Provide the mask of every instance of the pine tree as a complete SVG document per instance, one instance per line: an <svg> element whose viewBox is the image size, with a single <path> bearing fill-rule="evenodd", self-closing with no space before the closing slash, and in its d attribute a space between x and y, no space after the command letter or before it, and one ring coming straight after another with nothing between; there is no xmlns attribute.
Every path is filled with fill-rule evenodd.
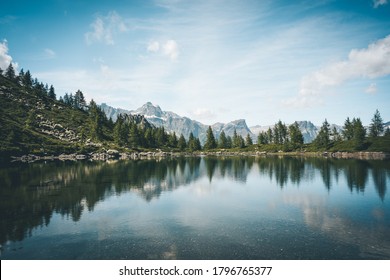
<svg viewBox="0 0 390 280"><path fill-rule="evenodd" d="M178 140L175 132L173 132L173 133L169 135L168 139L168 143L171 148L176 148L178 145Z"/></svg>
<svg viewBox="0 0 390 280"><path fill-rule="evenodd" d="M204 148L208 150L209 149L214 149L218 146L217 145L212 129L210 125L207 131L206 141L204 147Z"/></svg>
<svg viewBox="0 0 390 280"><path fill-rule="evenodd" d="M389 137L390 135L390 128L388 127L385 129L384 136Z"/></svg>
<svg viewBox="0 0 390 280"><path fill-rule="evenodd" d="M271 128L270 127L267 131L267 139L268 143L274 143L274 137L273 132Z"/></svg>
<svg viewBox="0 0 390 280"><path fill-rule="evenodd" d="M364 141L365 139L366 131L362 124L360 118L356 118L358 119L353 119L353 122L352 122L354 134L353 137L354 147L355 149L360 150L363 148Z"/></svg>
<svg viewBox="0 0 390 280"><path fill-rule="evenodd" d="M5 77L12 81L15 81L16 80L16 76L14 68L12 64L13 63L10 63L5 72Z"/></svg>
<svg viewBox="0 0 390 280"><path fill-rule="evenodd" d="M115 143L120 146L124 146L128 145L129 127L129 125L128 124L124 122L124 119L122 115L120 114L117 119L114 126L113 133Z"/></svg>
<svg viewBox="0 0 390 280"><path fill-rule="evenodd" d="M378 110L377 109L372 120L372 122L369 127L369 136L372 137L376 137L380 136L383 132L384 130L383 121Z"/></svg>
<svg viewBox="0 0 390 280"><path fill-rule="evenodd" d="M330 126L326 119L325 120L322 125L318 134L314 141L316 146L319 148L323 148L327 149L329 147L330 141Z"/></svg>
<svg viewBox="0 0 390 280"><path fill-rule="evenodd" d="M227 136L226 147L227 148L229 149L233 147L233 143L232 138L231 136Z"/></svg>
<svg viewBox="0 0 390 280"><path fill-rule="evenodd" d="M177 143L177 147L178 147L180 151L184 151L187 147L187 144L185 139L183 135L184 134L181 134Z"/></svg>
<svg viewBox="0 0 390 280"><path fill-rule="evenodd" d="M27 70L25 74L24 73L22 80L21 78L22 85L28 89L31 89L33 85L33 80L31 74L29 70Z"/></svg>
<svg viewBox="0 0 390 280"><path fill-rule="evenodd" d="M331 133L332 139L334 142L338 142L342 140L340 133L338 132L336 127L334 126Z"/></svg>
<svg viewBox="0 0 390 280"><path fill-rule="evenodd" d="M56 98L55 89L54 91L54 86L52 85L51 84L48 95L49 97L50 98L55 100Z"/></svg>
<svg viewBox="0 0 390 280"><path fill-rule="evenodd" d="M253 145L253 142L251 136L248 134L250 133L248 133L245 140L245 146L249 147Z"/></svg>
<svg viewBox="0 0 390 280"><path fill-rule="evenodd" d="M84 110L86 106L86 104L84 96L81 90L77 90L74 96L73 101L73 106L74 108Z"/></svg>
<svg viewBox="0 0 390 280"><path fill-rule="evenodd" d="M289 134L289 138L292 145L294 149L295 149L303 145L304 141L302 133L299 128L299 126L297 122L295 122L289 126L288 130Z"/></svg>
<svg viewBox="0 0 390 280"><path fill-rule="evenodd" d="M244 140L243 140L242 136L237 134L236 130L234 130L232 141L232 147L235 148L243 148L245 144Z"/></svg>
<svg viewBox="0 0 390 280"><path fill-rule="evenodd" d="M138 126L135 122L131 122L129 125L129 145L131 148L135 148L139 147L141 143L140 139L140 135L139 131Z"/></svg>
<svg viewBox="0 0 390 280"><path fill-rule="evenodd" d="M219 137L218 142L218 148L224 149L227 148L227 140L225 132L224 133L223 129Z"/></svg>
<svg viewBox="0 0 390 280"><path fill-rule="evenodd" d="M90 137L94 140L100 141L103 137L102 127L104 119L102 113L99 108L96 104L93 99L90 101L89 108L89 117Z"/></svg>

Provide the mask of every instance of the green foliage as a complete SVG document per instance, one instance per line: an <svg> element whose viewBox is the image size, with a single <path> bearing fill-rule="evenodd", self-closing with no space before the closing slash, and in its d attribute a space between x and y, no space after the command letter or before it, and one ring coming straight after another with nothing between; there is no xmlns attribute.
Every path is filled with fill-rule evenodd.
<svg viewBox="0 0 390 280"><path fill-rule="evenodd" d="M194 136L192 132L191 132L189 137L188 144L188 150L192 152L201 150L201 146L199 138L195 137Z"/></svg>
<svg viewBox="0 0 390 280"><path fill-rule="evenodd" d="M219 137L218 142L218 148L224 149L228 148L228 144L227 140L228 142L226 135L224 131L222 131Z"/></svg>
<svg viewBox="0 0 390 280"><path fill-rule="evenodd" d="M353 119L352 126L353 124L353 138L354 148L357 150L362 150L364 146L363 146L365 138L366 132L365 128L364 128L360 119L361 118L356 118L358 119Z"/></svg>
<svg viewBox="0 0 390 280"><path fill-rule="evenodd" d="M326 150L329 148L330 144L330 126L326 119L325 120L322 125L318 134L314 141L315 146L320 149L324 149Z"/></svg>
<svg viewBox="0 0 390 280"><path fill-rule="evenodd" d="M242 137L242 136L237 134L236 130L235 129L233 134L232 141L232 148L243 148L245 147L245 143L243 138Z"/></svg>
<svg viewBox="0 0 390 280"><path fill-rule="evenodd" d="M378 110L377 109L375 113L369 128L369 136L372 137L377 137L381 135L382 134L384 130L383 121Z"/></svg>
<svg viewBox="0 0 390 280"><path fill-rule="evenodd" d="M218 146L217 145L211 126L209 126L207 132L206 141L204 145L204 149L208 150L213 149L214 149Z"/></svg>
<svg viewBox="0 0 390 280"><path fill-rule="evenodd" d="M183 135L181 134L178 141L177 146L180 151L184 151L187 147L187 143Z"/></svg>
<svg viewBox="0 0 390 280"><path fill-rule="evenodd" d="M248 133L245 140L245 145L248 147L253 145L253 143L252 139Z"/></svg>
<svg viewBox="0 0 390 280"><path fill-rule="evenodd" d="M299 128L299 126L297 122L294 122L293 124L289 126L288 130L289 134L290 144L293 150L301 147L303 145L304 141L303 136Z"/></svg>

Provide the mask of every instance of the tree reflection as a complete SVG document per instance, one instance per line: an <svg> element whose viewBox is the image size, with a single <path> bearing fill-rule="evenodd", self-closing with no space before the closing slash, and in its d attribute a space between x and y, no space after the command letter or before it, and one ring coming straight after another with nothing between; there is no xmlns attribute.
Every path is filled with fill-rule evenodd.
<svg viewBox="0 0 390 280"><path fill-rule="evenodd" d="M262 177L268 177L281 188L310 182L314 177L318 176L322 179L324 187L329 190L334 182L346 182L347 187L352 191L363 192L370 176L380 199L384 202L390 173L389 161L373 161L288 157L268 157L254 158L232 157L221 158L211 157L190 157L159 160L121 161L111 162L63 162L37 163L25 165L16 164L0 169L0 244L10 241L17 241L29 236L34 228L49 225L52 215L56 213L66 217L70 217L75 222L79 221L85 211L93 211L97 203L111 196L131 191L139 195L148 202L159 197L163 191L171 191L183 186L193 183L206 176L212 185L213 179L226 178L245 183L250 171L256 168Z"/></svg>

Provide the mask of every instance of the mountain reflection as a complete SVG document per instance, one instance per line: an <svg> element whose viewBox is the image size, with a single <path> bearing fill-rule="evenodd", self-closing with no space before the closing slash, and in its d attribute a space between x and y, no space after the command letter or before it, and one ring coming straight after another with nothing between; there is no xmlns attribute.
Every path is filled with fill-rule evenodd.
<svg viewBox="0 0 390 280"><path fill-rule="evenodd" d="M19 241L32 234L32 230L38 227L49 225L53 213L57 213L74 221L79 221L84 211L93 211L97 203L111 196L131 191L140 196L148 202L159 197L164 191L172 191L176 189L193 183L205 177L212 184L215 179L224 178L234 180L240 183L246 183L249 172L257 172L263 177L267 177L282 189L288 186L309 183L318 175L322 179L324 187L330 191L344 177L350 192L364 192L368 181L372 178L373 184L380 199L384 202L386 194L388 178L390 174L390 166L388 161L373 161L309 158L276 157L254 158L236 158L192 157L159 160L124 161L104 162L61 162L39 163L24 165L13 165L0 169L0 244L4 244L8 241Z"/></svg>

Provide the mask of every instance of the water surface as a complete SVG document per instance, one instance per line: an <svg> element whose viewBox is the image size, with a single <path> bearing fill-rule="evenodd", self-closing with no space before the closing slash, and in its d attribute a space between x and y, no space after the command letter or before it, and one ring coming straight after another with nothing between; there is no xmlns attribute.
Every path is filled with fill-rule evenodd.
<svg viewBox="0 0 390 280"><path fill-rule="evenodd" d="M336 159L274 157L270 158L186 158L154 160L105 162L53 162L26 164L12 164L0 168L0 208L1 226L0 231L1 259L390 259L390 200L387 188L390 181L390 162Z"/></svg>

